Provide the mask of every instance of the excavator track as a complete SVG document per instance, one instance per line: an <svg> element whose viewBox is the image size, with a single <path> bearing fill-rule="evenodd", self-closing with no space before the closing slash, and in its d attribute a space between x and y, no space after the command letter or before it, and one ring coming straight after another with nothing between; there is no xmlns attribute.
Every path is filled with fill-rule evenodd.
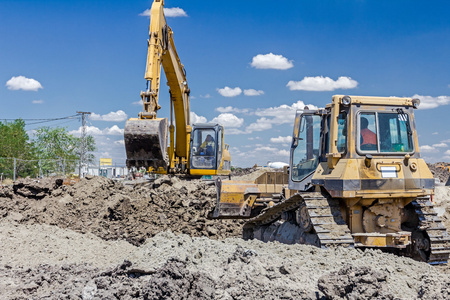
<svg viewBox="0 0 450 300"><path fill-rule="evenodd" d="M249 220L244 226L244 239L254 238L253 234L254 230L263 226L269 226L277 220L281 218L284 213L288 213L296 210L302 205L306 205L312 226L312 230L308 232L317 236L319 243L314 243L322 248L341 246L354 247L354 242L349 229L344 220L340 211L338 200L324 197L321 193L303 193L296 194L290 198L278 203L271 207L265 209L257 216ZM299 226L297 230L301 230Z"/></svg>
<svg viewBox="0 0 450 300"><path fill-rule="evenodd" d="M426 233L429 238L429 252L428 263L433 264L443 264L447 263L450 253L450 237L449 235L434 209L433 204L430 200L430 197L420 197L412 202L412 204L419 219L419 230Z"/></svg>

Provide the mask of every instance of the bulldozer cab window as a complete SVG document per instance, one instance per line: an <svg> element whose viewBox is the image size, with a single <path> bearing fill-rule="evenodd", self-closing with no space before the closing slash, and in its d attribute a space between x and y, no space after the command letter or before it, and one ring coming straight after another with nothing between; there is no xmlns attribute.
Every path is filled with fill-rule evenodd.
<svg viewBox="0 0 450 300"><path fill-rule="evenodd" d="M304 114L301 116L298 133L298 136L293 138L298 140L298 143L294 143L291 153L292 157L291 162L292 160L291 176L293 181L300 181L316 170L319 160L320 131L321 119L320 115Z"/></svg>
<svg viewBox="0 0 450 300"><path fill-rule="evenodd" d="M377 146L377 134L376 113L361 113L359 117L359 124L360 132L359 130L360 135L359 139L360 143L359 143L361 151L371 151L369 152L377 151L378 147Z"/></svg>
<svg viewBox="0 0 450 300"><path fill-rule="evenodd" d="M387 112L389 113L376 112L378 113L361 113L359 118L360 130L360 134L359 149L362 151L381 153L413 152L413 150L409 120L409 116L405 113Z"/></svg>
<svg viewBox="0 0 450 300"><path fill-rule="evenodd" d="M341 112L338 117L338 127L337 146L338 152L342 153L346 151L347 135L347 113L345 112Z"/></svg>
<svg viewBox="0 0 450 300"><path fill-rule="evenodd" d="M387 113L378 113L379 125L380 133L380 152L412 152L413 150L410 132L409 119L407 114Z"/></svg>
<svg viewBox="0 0 450 300"><path fill-rule="evenodd" d="M216 165L216 149L215 130L208 128L199 128L194 130L193 135L191 152L192 154L191 160L191 164L192 168L203 169L214 169Z"/></svg>

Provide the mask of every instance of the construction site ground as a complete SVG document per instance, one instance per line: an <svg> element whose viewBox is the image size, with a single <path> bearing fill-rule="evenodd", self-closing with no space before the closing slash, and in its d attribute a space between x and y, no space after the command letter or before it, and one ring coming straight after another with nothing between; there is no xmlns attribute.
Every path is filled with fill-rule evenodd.
<svg viewBox="0 0 450 300"><path fill-rule="evenodd" d="M243 222L234 220L212 220L207 217L214 206L216 193L213 183L197 180L188 181L173 177L163 176L154 181L122 182L100 177L88 177L73 185L64 185L62 179L20 179L15 184L0 188L0 299L341 299L450 299L450 268L446 265L434 266L379 251L339 248L326 250L306 245L286 245L275 242L245 241L240 238ZM450 229L450 187L438 185L434 199L438 213L446 226ZM261 171L255 172L241 175L245 179L250 179Z"/></svg>

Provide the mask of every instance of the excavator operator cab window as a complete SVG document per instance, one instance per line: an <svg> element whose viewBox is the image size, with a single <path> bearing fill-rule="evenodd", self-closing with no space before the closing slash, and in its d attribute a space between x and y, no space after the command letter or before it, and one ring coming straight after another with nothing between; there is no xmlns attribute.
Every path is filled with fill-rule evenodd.
<svg viewBox="0 0 450 300"><path fill-rule="evenodd" d="M292 164L291 171L291 177L293 181L301 181L317 169L319 158L319 154L321 118L319 115L309 114L303 114L300 120L298 129L294 131L294 139L291 151L291 160Z"/></svg>
<svg viewBox="0 0 450 300"><path fill-rule="evenodd" d="M201 169L215 169L216 163L216 133L214 129L208 128L198 128L194 130L193 135L191 153L192 153L191 162L192 168Z"/></svg>
<svg viewBox="0 0 450 300"><path fill-rule="evenodd" d="M359 149L361 152L380 153L396 153L400 152L407 153L413 152L412 135L411 129L409 121L409 116L400 109L398 112L385 112L359 113Z"/></svg>

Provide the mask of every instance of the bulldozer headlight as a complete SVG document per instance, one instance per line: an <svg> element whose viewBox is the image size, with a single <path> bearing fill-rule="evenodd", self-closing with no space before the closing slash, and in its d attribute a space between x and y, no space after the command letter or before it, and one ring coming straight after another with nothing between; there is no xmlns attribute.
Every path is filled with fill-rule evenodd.
<svg viewBox="0 0 450 300"><path fill-rule="evenodd" d="M351 97L349 96L344 96L342 99L342 104L346 106L350 105L351 101Z"/></svg>
<svg viewBox="0 0 450 300"><path fill-rule="evenodd" d="M418 108L420 104L420 100L416 98L417 99L412 99L412 103L414 108L416 109Z"/></svg>

